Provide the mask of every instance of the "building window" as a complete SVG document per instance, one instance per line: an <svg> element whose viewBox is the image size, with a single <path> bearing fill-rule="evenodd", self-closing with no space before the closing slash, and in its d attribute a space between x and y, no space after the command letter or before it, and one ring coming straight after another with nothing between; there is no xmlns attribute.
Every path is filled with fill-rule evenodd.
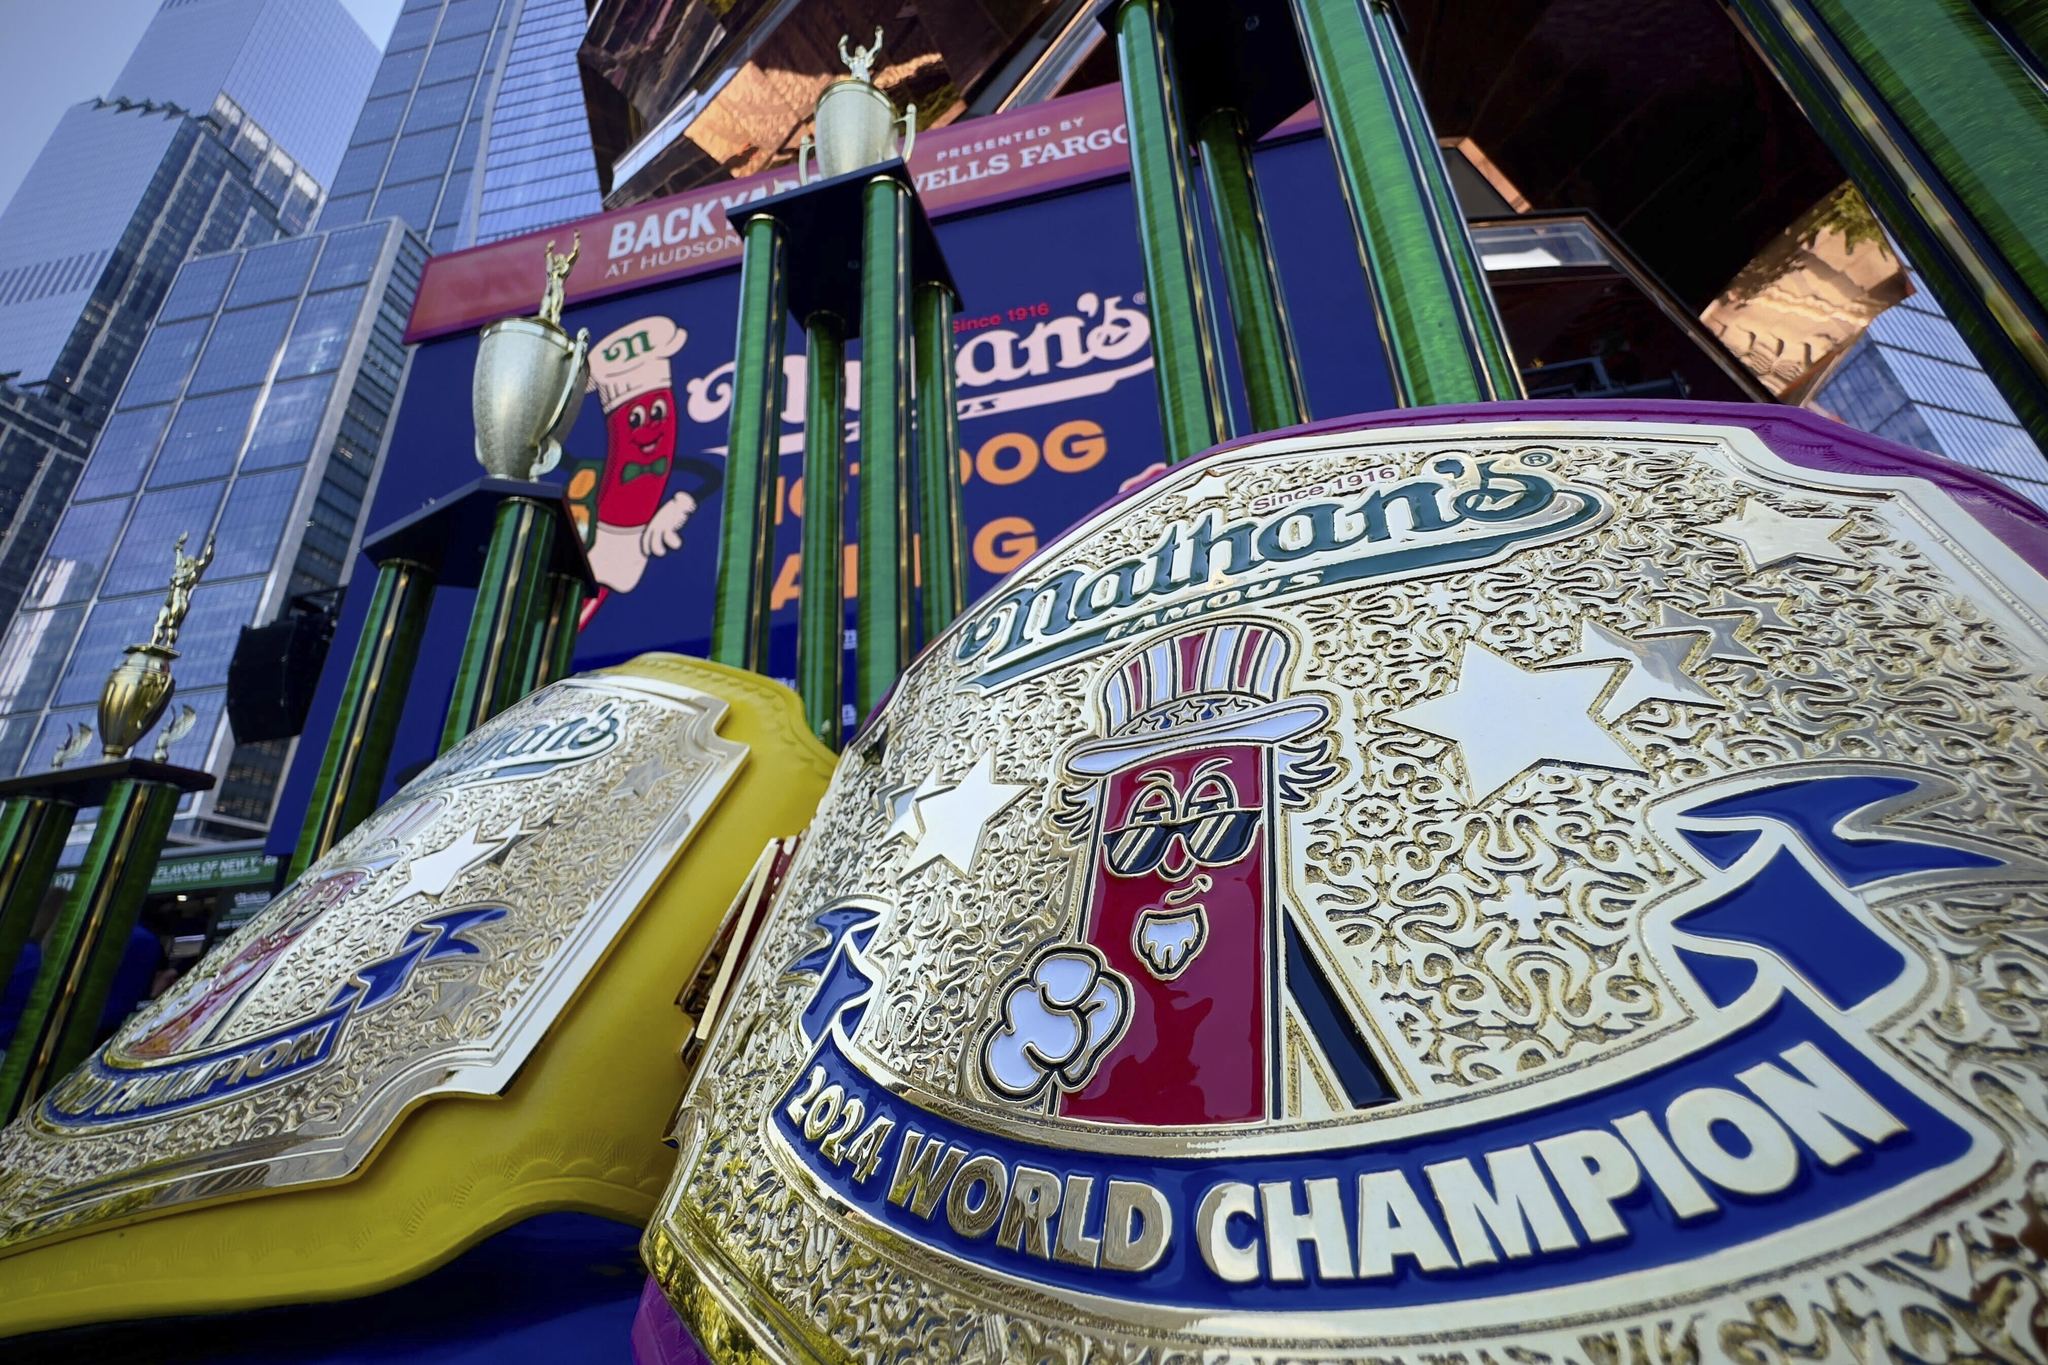
<svg viewBox="0 0 2048 1365"><path fill-rule="evenodd" d="M295 297L304 288L318 245L314 238L298 238L248 252L227 301L228 308L233 309Z"/></svg>
<svg viewBox="0 0 2048 1365"><path fill-rule="evenodd" d="M360 287L307 297L293 324L291 338L284 351L277 374L279 379L294 378L334 369L339 366L346 350L367 292L366 288Z"/></svg>
<svg viewBox="0 0 2048 1365"><path fill-rule="evenodd" d="M158 323L209 315L217 308L237 260L230 255L192 261L181 270L158 315Z"/></svg>
<svg viewBox="0 0 2048 1365"><path fill-rule="evenodd" d="M416 93L405 121L407 135L423 130L459 124L468 108L474 84L470 77L465 76L457 80L419 89Z"/></svg>
<svg viewBox="0 0 2048 1365"><path fill-rule="evenodd" d="M95 503L72 503L55 531L22 604L24 608L41 607L90 599L103 569L112 555L130 504L122 499Z"/></svg>
<svg viewBox="0 0 2048 1365"><path fill-rule="evenodd" d="M296 497L302 475L297 468L239 478L230 492L222 519L222 528L232 528L232 535L224 535L217 544L216 561L208 571L224 579L243 575L268 573Z"/></svg>
<svg viewBox="0 0 2048 1365"><path fill-rule="evenodd" d="M325 412L333 381L331 375L274 384L271 389L242 464L244 471L301 464L309 457Z"/></svg>
<svg viewBox="0 0 2048 1365"><path fill-rule="evenodd" d="M107 422L74 491L73 498L80 501L129 493L137 489L173 409L168 405L119 411Z"/></svg>
<svg viewBox="0 0 2048 1365"><path fill-rule="evenodd" d="M222 314L190 383L189 393L203 393L258 384L267 378L296 306L288 301Z"/></svg>
<svg viewBox="0 0 2048 1365"><path fill-rule="evenodd" d="M112 668L118 664L127 645L147 642L162 600L155 594L95 603L51 702L56 707L84 705L96 701ZM168 541L163 547L164 577L168 577L169 547Z"/></svg>
<svg viewBox="0 0 2048 1365"><path fill-rule="evenodd" d="M47 701L86 611L82 605L65 607L50 611L24 611L17 615L0 646L0 712L38 709ZM0 758L0 774L10 770L4 759Z"/></svg>
<svg viewBox="0 0 2048 1365"><path fill-rule="evenodd" d="M313 291L323 291L354 284L366 283L374 272L383 247L386 229L378 225L329 235L311 283Z"/></svg>
<svg viewBox="0 0 2048 1365"><path fill-rule="evenodd" d="M124 408L167 402L177 397L205 338L209 320L202 318L157 327L151 332L123 391L121 402Z"/></svg>
<svg viewBox="0 0 2048 1365"><path fill-rule="evenodd" d="M232 471L248 429L257 389L249 388L187 400L178 410L148 481L152 488L224 477Z"/></svg>

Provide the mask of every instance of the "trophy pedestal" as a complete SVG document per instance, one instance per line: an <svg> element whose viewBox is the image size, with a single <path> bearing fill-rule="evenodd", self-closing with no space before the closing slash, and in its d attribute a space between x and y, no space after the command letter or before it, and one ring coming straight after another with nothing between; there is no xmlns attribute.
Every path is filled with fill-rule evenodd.
<svg viewBox="0 0 2048 1365"><path fill-rule="evenodd" d="M116 967L133 927L180 797L215 785L210 773L142 759L127 758L0 781L0 952L0 958L10 969L52 881L58 856L79 810L98 806L100 815L76 882L44 940L42 960L26 1006L0 1068L0 1120L12 1118L54 1078L71 1069L92 1046Z"/></svg>

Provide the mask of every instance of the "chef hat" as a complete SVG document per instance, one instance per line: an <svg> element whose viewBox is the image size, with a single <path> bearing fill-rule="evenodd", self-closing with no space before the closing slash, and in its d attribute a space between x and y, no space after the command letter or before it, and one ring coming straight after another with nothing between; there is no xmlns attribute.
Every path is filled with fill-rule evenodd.
<svg viewBox="0 0 2048 1365"><path fill-rule="evenodd" d="M641 393L672 388L670 359L686 342L688 333L666 317L650 316L631 322L591 346L589 355L590 387L598 392L604 412L610 412Z"/></svg>

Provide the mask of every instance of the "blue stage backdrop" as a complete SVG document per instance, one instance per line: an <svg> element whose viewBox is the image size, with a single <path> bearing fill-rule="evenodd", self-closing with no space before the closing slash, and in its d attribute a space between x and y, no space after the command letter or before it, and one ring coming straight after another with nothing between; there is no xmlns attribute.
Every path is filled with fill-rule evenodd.
<svg viewBox="0 0 2048 1365"><path fill-rule="evenodd" d="M940 220L936 231L964 299L955 327L962 491L970 559L969 598L984 592L1046 541L1163 459L1144 284L1127 177L1116 175L1087 186L1003 202ZM593 383L557 471L588 530L602 592L581 630L577 668L601 668L653 649L703 655L708 644L737 296L736 252L722 270L570 305L563 325L590 330ZM1313 133L1261 148L1257 162L1314 418L1385 408L1392 403L1387 364L1325 142ZM418 345L366 525L372 532L479 476L469 398L476 332L463 330ZM787 681L794 669L804 370L802 334L792 325L786 368L770 671ZM438 595L391 765L387 793L433 755L474 595L444 588ZM293 846L374 580L374 566L359 558L331 653L273 825L269 848L282 856ZM853 495L860 447L850 438L847 541L858 542ZM849 438L857 436L858 344L848 365ZM583 231L585 253L605 249L601 219ZM1228 359L1234 420L1246 425L1233 359ZM1212 257L1209 292L1222 306L1222 282ZM524 265L539 290L538 247Z"/></svg>

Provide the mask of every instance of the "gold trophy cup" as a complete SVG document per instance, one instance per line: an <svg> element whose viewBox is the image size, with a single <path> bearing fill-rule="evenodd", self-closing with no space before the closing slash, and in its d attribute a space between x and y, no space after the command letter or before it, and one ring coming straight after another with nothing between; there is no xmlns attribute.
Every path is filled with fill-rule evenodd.
<svg viewBox="0 0 2048 1365"><path fill-rule="evenodd" d="M901 156L905 160L911 155L915 132L915 104L909 105L901 117L902 135L900 150L895 145L899 119L889 98L870 82L870 70L881 45L882 31L878 26L872 45L849 52L845 36L840 38L839 53L852 74L832 82L820 97L815 114L815 130L800 143L798 169L801 183L845 174ZM818 170L813 175L806 161L814 151Z"/></svg>
<svg viewBox="0 0 2048 1365"><path fill-rule="evenodd" d="M192 592L215 554L211 535L197 558L183 553L188 533L180 533L174 547L174 566L165 603L156 619L151 642L126 646L121 662L109 673L97 710L105 757L117 760L123 758L160 718L176 689L170 666L179 656L173 645L191 605Z"/></svg>
<svg viewBox="0 0 2048 1365"><path fill-rule="evenodd" d="M537 316L502 320L482 330L474 369L472 398L477 460L491 476L530 482L552 470L562 457L562 443L574 422L587 381L588 330L580 329L573 341L560 325L564 280L580 252L580 234L567 255L557 255L552 240L545 249L548 283Z"/></svg>

